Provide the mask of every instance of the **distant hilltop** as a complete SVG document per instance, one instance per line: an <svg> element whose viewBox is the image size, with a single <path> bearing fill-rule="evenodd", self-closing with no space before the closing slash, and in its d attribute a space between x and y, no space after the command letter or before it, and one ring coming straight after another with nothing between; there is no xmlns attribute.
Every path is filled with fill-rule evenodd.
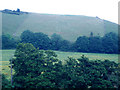
<svg viewBox="0 0 120 90"><path fill-rule="evenodd" d="M98 36L98 35L102 37L103 36L107 33L111 32L118 33L118 24L102 19L96 16L97 17L93 17L81 15L66 15L50 14L46 14L36 13L28 12L28 14L23 14L27 12L23 12L19 9L18 9L14 11L10 10L3 10L4 13L2 13L2 31L4 34L8 34L14 36L19 36L20 38L21 33L26 30L29 30L33 32L41 32L46 34L50 37L51 35L55 33L60 35L63 39L68 40L72 42L73 42L78 38L76 37L83 36L89 36L92 31L94 35L94 36Z"/></svg>
<svg viewBox="0 0 120 90"><path fill-rule="evenodd" d="M13 10L7 9L2 10L1 12L9 14L13 14L17 15L28 14L28 12L26 12L20 11L19 7L17 10Z"/></svg>

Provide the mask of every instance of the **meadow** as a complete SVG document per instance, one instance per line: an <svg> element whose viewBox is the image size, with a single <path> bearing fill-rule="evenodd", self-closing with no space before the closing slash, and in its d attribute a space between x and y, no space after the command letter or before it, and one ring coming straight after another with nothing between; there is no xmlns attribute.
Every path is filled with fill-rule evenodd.
<svg viewBox="0 0 120 90"><path fill-rule="evenodd" d="M95 53L89 53L75 52L67 52L59 51L55 51L56 55L57 53L58 59L59 59L63 61L67 59L68 57L79 58L83 55L84 55L84 56L89 58L89 60L107 60L114 61L118 63L118 54L109 54ZM15 50L0 50L1 53L2 51L2 54L0 58L0 69L1 67L0 71L1 69L3 74L4 73L7 77L9 80L10 76L10 70L9 65L10 67L9 63L9 59L14 55Z"/></svg>

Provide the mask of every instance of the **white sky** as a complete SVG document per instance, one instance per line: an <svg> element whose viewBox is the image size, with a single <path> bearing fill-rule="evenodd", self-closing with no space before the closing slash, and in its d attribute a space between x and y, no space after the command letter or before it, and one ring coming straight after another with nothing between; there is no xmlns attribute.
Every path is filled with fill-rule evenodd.
<svg viewBox="0 0 120 90"><path fill-rule="evenodd" d="M108 20L113 22L118 23L118 1L120 1L120 0L1 0L0 3L0 10L6 9L10 9L15 10L20 7L21 11L34 12L41 13L58 14L65 14L80 15L93 16L93 17L97 16L102 19Z"/></svg>

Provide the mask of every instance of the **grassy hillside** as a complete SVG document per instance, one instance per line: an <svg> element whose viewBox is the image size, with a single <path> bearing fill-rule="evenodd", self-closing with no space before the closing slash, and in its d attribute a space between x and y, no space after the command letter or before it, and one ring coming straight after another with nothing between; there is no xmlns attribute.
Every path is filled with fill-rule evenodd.
<svg viewBox="0 0 120 90"><path fill-rule="evenodd" d="M28 29L34 32L42 32L50 36L54 33L60 34L63 38L71 41L75 41L76 40L78 36L83 35L87 35L87 36L91 33L89 32L94 32L94 35L97 35L99 33L102 37L105 33L110 32L118 32L117 24L104 20L95 17L91 17L79 15L61 15L43 14L33 13L18 15L2 13L2 18L3 24L2 31L9 34L19 36L23 31Z"/></svg>

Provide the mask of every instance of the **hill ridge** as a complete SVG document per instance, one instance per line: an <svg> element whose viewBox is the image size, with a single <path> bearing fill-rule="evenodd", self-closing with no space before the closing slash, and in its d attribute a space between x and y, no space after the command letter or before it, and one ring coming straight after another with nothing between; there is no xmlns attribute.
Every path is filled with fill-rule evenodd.
<svg viewBox="0 0 120 90"><path fill-rule="evenodd" d="M81 15L65 15L55 14L35 13L31 13L29 12L28 14L16 15L12 14L2 13L3 21L3 28L2 26L3 33L9 34L14 36L20 36L21 33L25 30L30 30L34 32L42 32L49 35L50 36L54 33L60 34L63 38L70 41L74 41L76 40L78 36L84 36L82 35L89 36L90 32L92 32L95 34L93 35L98 35L103 36L105 33L112 32L118 33L118 25L115 23L102 19L101 19L98 17L92 17Z"/></svg>

